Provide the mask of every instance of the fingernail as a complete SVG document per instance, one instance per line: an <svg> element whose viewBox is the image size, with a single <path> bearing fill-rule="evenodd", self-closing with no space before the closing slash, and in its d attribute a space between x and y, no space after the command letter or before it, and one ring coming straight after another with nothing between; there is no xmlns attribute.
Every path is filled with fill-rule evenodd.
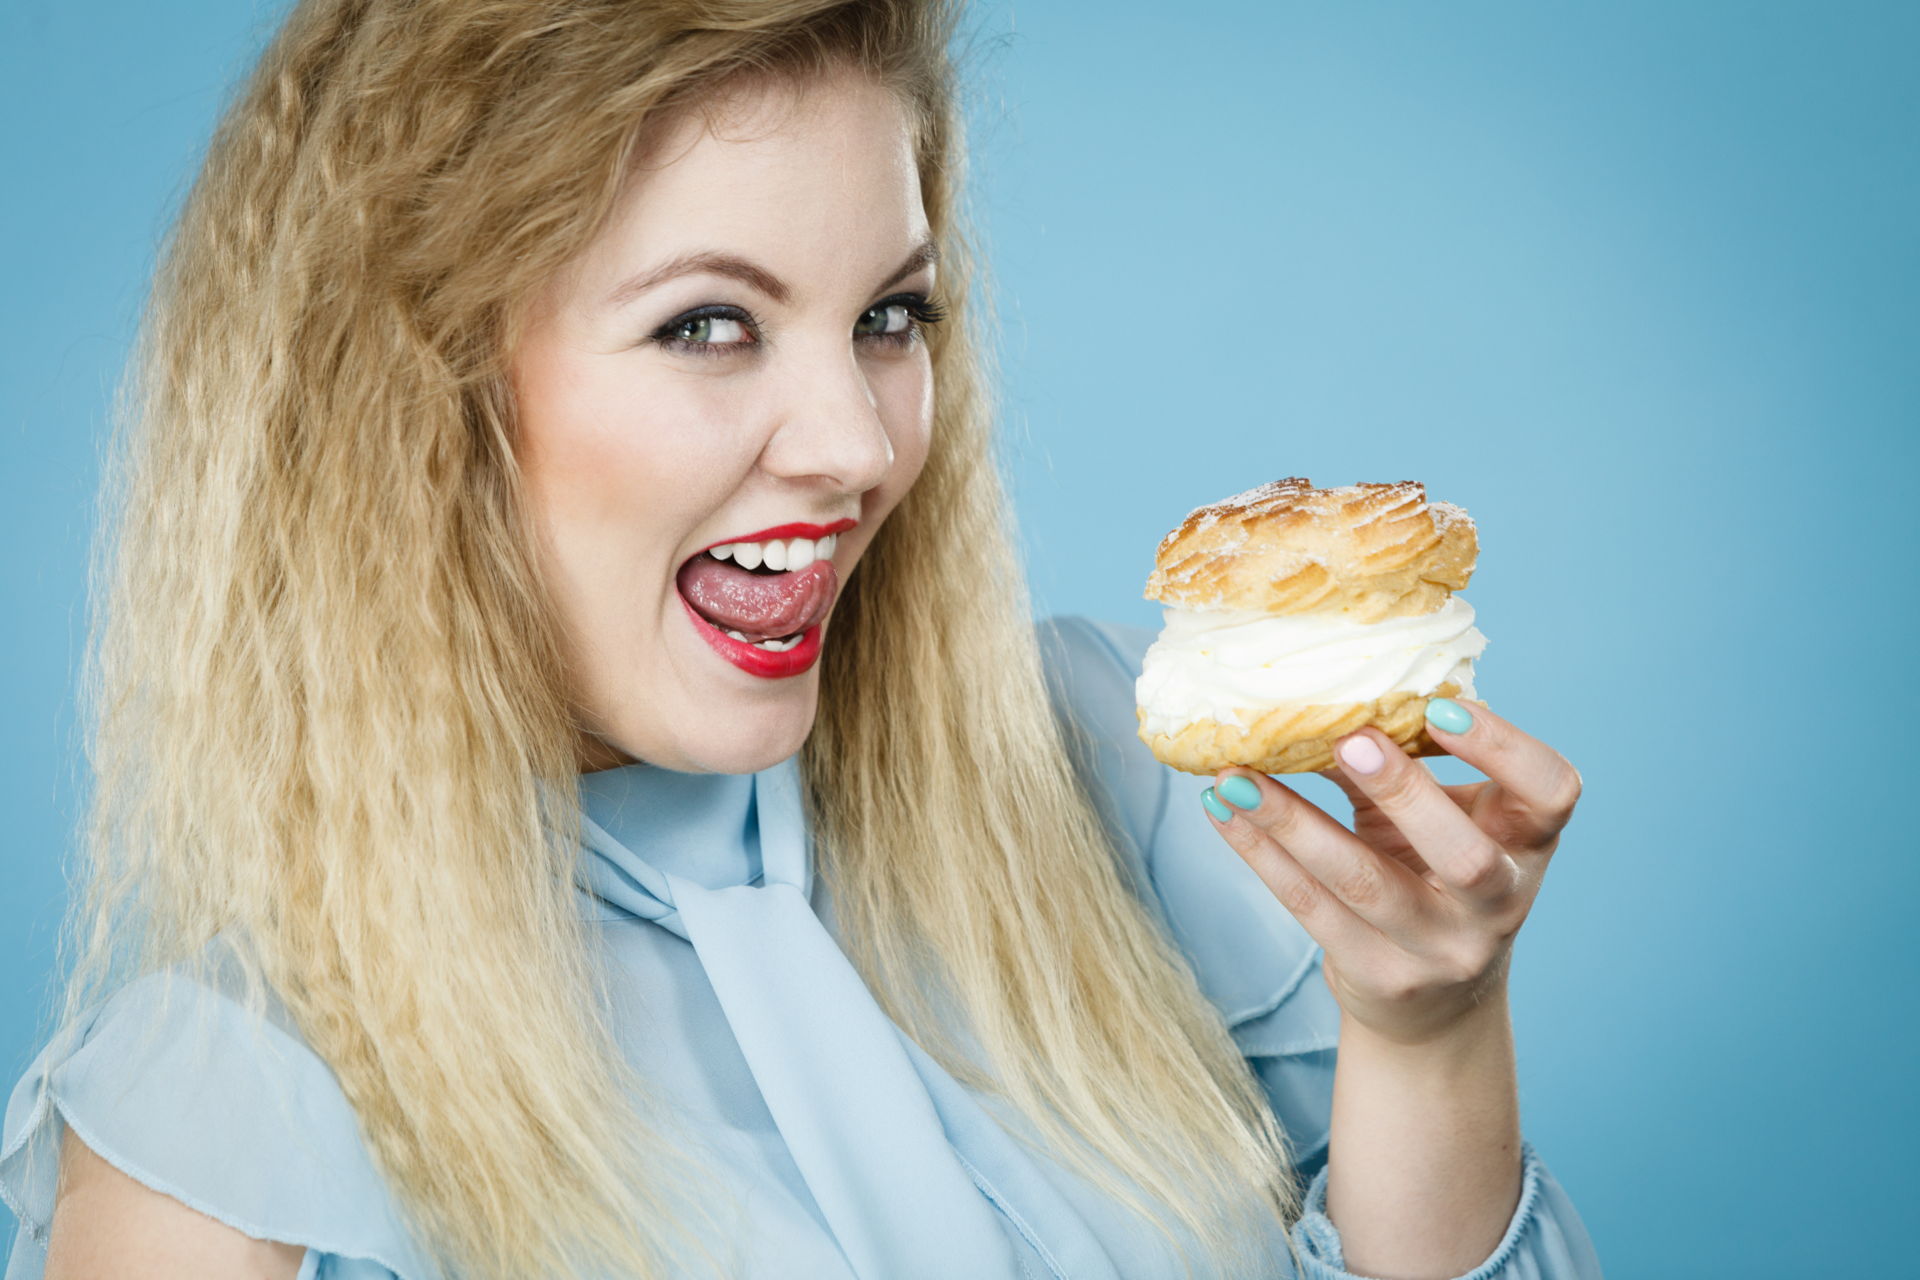
<svg viewBox="0 0 1920 1280"><path fill-rule="evenodd" d="M1451 699L1442 697L1429 700L1426 707L1426 718L1430 723L1447 732L1458 734L1465 733L1473 724L1472 716L1463 706Z"/></svg>
<svg viewBox="0 0 1920 1280"><path fill-rule="evenodd" d="M1257 808L1261 801L1261 792L1257 784L1250 779L1240 775L1233 775L1217 784L1215 791L1220 798L1242 810L1251 810Z"/></svg>
<svg viewBox="0 0 1920 1280"><path fill-rule="evenodd" d="M1339 744L1338 751L1343 763L1357 773L1368 775L1375 773L1384 765L1385 757L1378 745L1370 738L1363 735L1356 735L1345 740Z"/></svg>
<svg viewBox="0 0 1920 1280"><path fill-rule="evenodd" d="M1217 820L1224 823L1232 819L1233 813L1217 798L1213 787L1209 787L1201 793L1201 801L1208 811Z"/></svg>

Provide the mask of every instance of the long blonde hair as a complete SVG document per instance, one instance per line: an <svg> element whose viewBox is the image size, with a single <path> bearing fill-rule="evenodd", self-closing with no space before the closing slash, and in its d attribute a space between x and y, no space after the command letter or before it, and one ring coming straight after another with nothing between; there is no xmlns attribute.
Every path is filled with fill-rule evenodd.
<svg viewBox="0 0 1920 1280"><path fill-rule="evenodd" d="M929 335L939 401L927 465L846 584L823 660L819 716L802 758L816 845L857 964L885 1011L961 1080L1015 1104L1052 1151L1222 1267L1250 1269L1245 1243L1299 1210L1287 1139L1189 968L1124 882L1102 820L1063 769L1067 748L1049 705L993 451L983 287L962 206L965 150L949 0L300 0L225 115L163 252L124 392L101 518L85 698L94 787L84 840L87 876L63 937L63 1027L132 975L199 964L215 940L234 940L255 1008L268 988L355 1106L367 1147L425 1248L462 1276L665 1275L697 1170L617 1048L574 892L578 716L563 685L559 625L535 565L513 462L514 411L504 370L526 299L589 242L613 208L645 123L688 109L742 75L804 78L847 67L880 79L908 103L950 322ZM982 1060L962 1054L942 1018L958 1017Z"/></svg>

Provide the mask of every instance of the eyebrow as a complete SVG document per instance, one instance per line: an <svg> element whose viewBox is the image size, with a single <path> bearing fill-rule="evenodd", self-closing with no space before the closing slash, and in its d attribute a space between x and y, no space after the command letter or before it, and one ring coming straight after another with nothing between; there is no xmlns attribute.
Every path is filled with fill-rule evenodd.
<svg viewBox="0 0 1920 1280"><path fill-rule="evenodd" d="M698 251L679 256L660 266L628 278L609 293L604 304L609 309L621 307L653 288L672 279L691 274L713 274L740 280L784 306L791 300L792 291L783 281L763 267L741 256L719 251ZM930 237L918 245L897 270L879 285L878 289L885 289L939 259L936 243Z"/></svg>

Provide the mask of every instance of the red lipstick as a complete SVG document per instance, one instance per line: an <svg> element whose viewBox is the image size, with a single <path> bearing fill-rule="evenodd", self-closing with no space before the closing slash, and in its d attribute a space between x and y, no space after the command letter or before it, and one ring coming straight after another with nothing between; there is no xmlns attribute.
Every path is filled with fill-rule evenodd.
<svg viewBox="0 0 1920 1280"><path fill-rule="evenodd" d="M844 518L825 525L806 523L789 523L754 532L723 539L702 548L702 552L710 550L715 546L727 545L731 543L768 541L773 539L800 538L818 539L855 527L858 521L852 518Z"/></svg>
<svg viewBox="0 0 1920 1280"><path fill-rule="evenodd" d="M687 615L703 638L718 654L750 674L766 678L782 678L802 674L814 664L820 654L822 623L807 628L794 648L781 652L771 652L731 637L701 616L683 594L676 592Z"/></svg>

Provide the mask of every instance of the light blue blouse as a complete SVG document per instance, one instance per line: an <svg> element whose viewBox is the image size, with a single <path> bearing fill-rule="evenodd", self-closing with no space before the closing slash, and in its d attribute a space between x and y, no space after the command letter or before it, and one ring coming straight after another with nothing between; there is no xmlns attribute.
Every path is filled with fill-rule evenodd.
<svg viewBox="0 0 1920 1280"><path fill-rule="evenodd" d="M812 870L795 757L754 775L681 774L640 764L582 778L587 856L580 902L606 952L624 1049L693 1129L744 1218L729 1236L740 1277L763 1280L1155 1280L1180 1274L1164 1240L1069 1169L1013 1140L1024 1121L1000 1102L962 1087L886 1019L839 948L831 901ZM265 1024L248 1018L229 993L165 972L132 983L98 1006L71 1053L49 1043L12 1091L0 1137L0 1189L20 1221L5 1280L41 1277L62 1123L127 1174L252 1236L306 1246L300 1280L426 1280L440 1274L411 1244L334 1077L277 1010ZM1293 1232L1310 1280L1352 1280L1325 1206L1327 1148L1339 1011L1319 973L1320 949L1205 821L1196 794L1208 781L1163 767L1135 737L1133 682L1152 631L1068 616L1038 625L1054 705L1075 738L1073 765L1109 817L1135 889L1168 926L1258 1077L1298 1156L1308 1207ZM1531 1146L1523 1142L1523 1193L1500 1244L1462 1280L1598 1280L1602 1271L1578 1213ZM1271 1276L1296 1275L1275 1227Z"/></svg>

